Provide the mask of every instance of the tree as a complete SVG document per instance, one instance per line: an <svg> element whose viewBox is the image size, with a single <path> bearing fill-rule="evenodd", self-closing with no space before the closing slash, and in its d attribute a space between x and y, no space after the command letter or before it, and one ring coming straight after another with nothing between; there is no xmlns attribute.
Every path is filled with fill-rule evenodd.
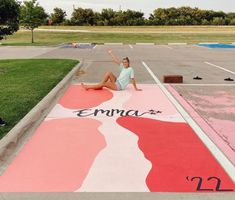
<svg viewBox="0 0 235 200"><path fill-rule="evenodd" d="M144 23L144 13L141 12L128 9L127 11L123 13L126 16L124 17L128 20L124 23L126 23L126 25L132 26L139 25L143 25Z"/></svg>
<svg viewBox="0 0 235 200"><path fill-rule="evenodd" d="M0 0L0 40L2 40L4 36L9 35L11 35L19 29L19 20L20 6L19 2L18 2L14 0Z"/></svg>
<svg viewBox="0 0 235 200"><path fill-rule="evenodd" d="M214 25L224 25L225 24L225 20L221 17L214 17L212 23Z"/></svg>
<svg viewBox="0 0 235 200"><path fill-rule="evenodd" d="M233 18L232 20L231 18L230 25L235 25L235 18Z"/></svg>
<svg viewBox="0 0 235 200"><path fill-rule="evenodd" d="M210 23L208 20L204 19L203 19L201 23L201 25L209 25Z"/></svg>
<svg viewBox="0 0 235 200"><path fill-rule="evenodd" d="M153 15L152 13L149 19L149 23L151 24L166 25L212 25L210 24L219 25L229 25L231 21L232 18L234 18L234 13L229 13L227 14L221 11L206 10L202 10L198 8L193 8L183 6L185 7L173 8L175 7L169 8L159 8L154 10Z"/></svg>
<svg viewBox="0 0 235 200"><path fill-rule="evenodd" d="M39 6L39 3L36 1L38 0L33 0L29 1L24 1L23 5L21 6L20 19L20 24L21 24L28 29L31 30L32 39L32 43L34 43L34 29L38 27L44 23L48 16L45 12L43 7Z"/></svg>
<svg viewBox="0 0 235 200"><path fill-rule="evenodd" d="M58 24L56 25L60 24L65 21L65 17L67 16L66 12L60 8L54 8L54 13L51 14L51 19L53 24Z"/></svg>
<svg viewBox="0 0 235 200"><path fill-rule="evenodd" d="M75 8L72 14L71 23L74 25L94 25L94 17L95 15L93 10L92 9L88 9L78 8L76 10Z"/></svg>
<svg viewBox="0 0 235 200"><path fill-rule="evenodd" d="M103 24L103 25L107 26L114 25L114 23L113 19L115 15L115 11L114 10L109 8L110 9L102 9L102 11L100 15L101 20Z"/></svg>

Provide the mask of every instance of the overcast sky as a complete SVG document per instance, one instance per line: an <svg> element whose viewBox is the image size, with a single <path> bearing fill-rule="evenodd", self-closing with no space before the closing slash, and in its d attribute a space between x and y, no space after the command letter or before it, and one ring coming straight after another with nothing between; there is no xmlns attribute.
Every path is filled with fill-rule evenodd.
<svg viewBox="0 0 235 200"><path fill-rule="evenodd" d="M227 12L235 12L235 0L38 0L39 3L45 8L48 13L51 13L54 7L58 7L62 8L66 11L69 16L71 15L73 9L73 5L76 7L91 8L96 11L100 11L103 8L111 8L117 11L120 7L125 10L126 9L140 10L145 13L145 16L149 16L149 12L150 13L156 8L176 7L185 6L198 7L203 9L207 9L220 10Z"/></svg>

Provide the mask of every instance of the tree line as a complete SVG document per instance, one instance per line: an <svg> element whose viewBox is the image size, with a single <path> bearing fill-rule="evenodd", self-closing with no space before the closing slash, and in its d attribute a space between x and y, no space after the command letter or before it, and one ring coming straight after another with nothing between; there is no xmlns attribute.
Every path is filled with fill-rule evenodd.
<svg viewBox="0 0 235 200"><path fill-rule="evenodd" d="M51 15L52 24L57 25L77 25L81 26L85 25L92 26L127 26L150 25L235 25L235 13L226 13L222 11L204 10L198 8L184 7L176 8L172 7L170 8L158 8L153 11L148 18L144 17L144 13L140 11L131 10L129 9L125 11L122 10L116 11L110 8L104 9L100 12L96 12L91 9L75 8L70 19L65 19L66 12L59 8L55 8L53 13Z"/></svg>
<svg viewBox="0 0 235 200"><path fill-rule="evenodd" d="M74 8L72 15L70 19L66 18L67 14L65 10L57 7L49 15L45 10L36 0L25 1L21 3L16 0L0 0L0 41L4 36L13 34L14 32L18 30L20 25L32 31L32 42L34 42L33 35L33 30L41 25L49 25L94 26L141 26L146 25L150 26L161 25L235 25L235 12L226 13L222 11L204 10L198 8L184 7L177 8L173 7L169 8L158 8L153 11L148 18L145 17L143 12L128 9L124 11L122 10L116 11L107 7L100 12L97 12L91 9L78 8Z"/></svg>

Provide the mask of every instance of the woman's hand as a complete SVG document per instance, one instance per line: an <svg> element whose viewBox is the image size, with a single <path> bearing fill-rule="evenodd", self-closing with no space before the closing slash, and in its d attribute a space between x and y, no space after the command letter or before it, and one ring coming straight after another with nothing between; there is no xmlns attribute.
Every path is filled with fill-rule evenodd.
<svg viewBox="0 0 235 200"><path fill-rule="evenodd" d="M142 89L138 89L136 83L135 78L132 78L131 81L133 85L135 90L138 91L142 91Z"/></svg>
<svg viewBox="0 0 235 200"><path fill-rule="evenodd" d="M112 54L112 50L110 49L108 49L108 53L111 54Z"/></svg>

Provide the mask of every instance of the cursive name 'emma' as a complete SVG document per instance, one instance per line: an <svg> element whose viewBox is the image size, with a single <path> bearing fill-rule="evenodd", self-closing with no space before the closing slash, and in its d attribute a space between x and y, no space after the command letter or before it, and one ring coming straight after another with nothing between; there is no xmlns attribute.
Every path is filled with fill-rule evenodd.
<svg viewBox="0 0 235 200"><path fill-rule="evenodd" d="M104 115L108 117L112 117L117 115L120 116L124 117L125 116L131 116L140 117L147 114L154 115L155 115L163 112L160 111L150 110L146 112L141 112L137 110L129 110L111 109L106 110L104 109L94 109L96 110L88 109L80 109L82 110L75 111L76 115L79 117L100 116Z"/></svg>

